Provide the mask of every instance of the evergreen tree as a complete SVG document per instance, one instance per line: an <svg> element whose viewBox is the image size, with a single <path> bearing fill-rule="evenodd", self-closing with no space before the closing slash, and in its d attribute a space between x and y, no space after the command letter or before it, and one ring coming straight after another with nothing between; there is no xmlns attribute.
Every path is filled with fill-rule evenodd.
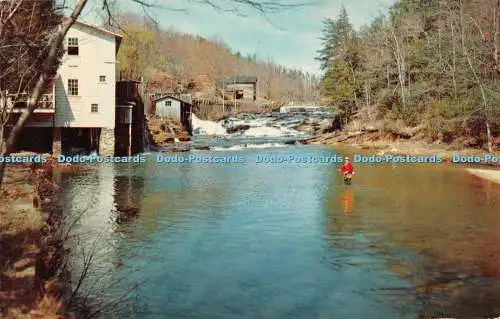
<svg viewBox="0 0 500 319"><path fill-rule="evenodd" d="M356 106L360 90L358 77L361 66L361 61L358 43L358 38L354 29L350 21L345 7L342 7L339 16L335 19L328 18L323 21L324 25L322 39L322 46L318 52L317 60L321 63L321 68L324 73L321 83L322 91L330 106L336 106L347 119Z"/></svg>

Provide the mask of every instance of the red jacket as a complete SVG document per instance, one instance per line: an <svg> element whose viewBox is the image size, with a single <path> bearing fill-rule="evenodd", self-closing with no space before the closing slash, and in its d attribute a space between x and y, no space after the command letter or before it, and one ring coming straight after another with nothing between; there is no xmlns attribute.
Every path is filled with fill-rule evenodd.
<svg viewBox="0 0 500 319"><path fill-rule="evenodd" d="M344 163L341 168L341 170L343 173L347 173L352 174L353 172L353 166L350 162L348 163Z"/></svg>

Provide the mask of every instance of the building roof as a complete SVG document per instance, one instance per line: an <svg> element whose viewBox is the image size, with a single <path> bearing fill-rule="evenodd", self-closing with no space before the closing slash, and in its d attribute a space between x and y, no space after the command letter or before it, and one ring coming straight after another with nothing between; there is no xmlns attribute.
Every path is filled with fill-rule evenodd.
<svg viewBox="0 0 500 319"><path fill-rule="evenodd" d="M94 25L90 24L77 20L76 22L75 20L75 24L83 26L97 31L103 33L114 36L115 37L116 45L116 53L117 53L121 44L123 37L123 36L105 29Z"/></svg>
<svg viewBox="0 0 500 319"><path fill-rule="evenodd" d="M187 104L191 104L189 105L193 104L185 100L169 95L164 95L166 96L163 96L152 101L155 103L156 103L165 99L171 99Z"/></svg>
<svg viewBox="0 0 500 319"><path fill-rule="evenodd" d="M251 76L234 76L236 77L231 77L224 80L225 83L232 83L241 84L256 83L257 81L257 77Z"/></svg>

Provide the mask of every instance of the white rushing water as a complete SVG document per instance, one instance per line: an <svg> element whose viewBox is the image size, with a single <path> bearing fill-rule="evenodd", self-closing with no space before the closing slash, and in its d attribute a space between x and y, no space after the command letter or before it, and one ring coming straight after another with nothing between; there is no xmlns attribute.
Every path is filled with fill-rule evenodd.
<svg viewBox="0 0 500 319"><path fill-rule="evenodd" d="M227 135L226 129L219 123L211 121L202 120L198 118L197 117L193 112L192 114L192 121L193 133L196 135L201 135L220 136Z"/></svg>
<svg viewBox="0 0 500 319"><path fill-rule="evenodd" d="M228 147L215 147L211 149L214 151L229 151L227 150L234 151L248 149L258 149L271 148L286 147L287 145L280 143L265 143L261 144L250 144L236 145Z"/></svg>
<svg viewBox="0 0 500 319"><path fill-rule="evenodd" d="M291 135L295 135L288 130L283 128L279 128L264 126L260 126L262 127L252 127L244 132L243 135L247 136L256 137L277 137Z"/></svg>
<svg viewBox="0 0 500 319"><path fill-rule="evenodd" d="M294 129L284 126L284 122L279 125L273 122L273 119L267 118L258 118L246 120L241 120L232 118L225 121L217 122L199 119L193 112L192 117L193 135L206 136L225 136L229 137L234 136L261 137L283 137L288 136L301 135L301 133ZM242 130L232 134L227 133L226 127L231 127L242 126L242 125L251 127L246 130Z"/></svg>
<svg viewBox="0 0 500 319"><path fill-rule="evenodd" d="M249 113L238 116L230 116L218 122L200 119L194 114L192 114L193 140L200 145L208 147L213 150L242 150L252 148L262 148L285 147L292 142L306 138L309 133L300 131L296 128L307 121L309 117L302 115L292 115L288 116L253 114Z"/></svg>

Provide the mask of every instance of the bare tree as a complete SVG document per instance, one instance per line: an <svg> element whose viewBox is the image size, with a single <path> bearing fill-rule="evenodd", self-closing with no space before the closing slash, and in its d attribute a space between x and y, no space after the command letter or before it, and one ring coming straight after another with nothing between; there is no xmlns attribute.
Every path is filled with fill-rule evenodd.
<svg viewBox="0 0 500 319"><path fill-rule="evenodd" d="M51 0L33 1L25 1L7 0L0 2L0 123L0 141L3 141L5 126L11 115L11 108L19 97L19 93L31 90L36 82L36 70L41 69L45 56L48 52L48 43L45 36L52 31L60 22L59 18L51 9Z"/></svg>
<svg viewBox="0 0 500 319"><path fill-rule="evenodd" d="M29 96L27 106L13 127L7 139L0 141L0 156L6 156L12 153L23 129L36 108L45 90L56 73L59 65L59 55L63 47L63 41L68 31L78 18L88 3L88 0L78 0L70 15L63 17L59 27L50 33L47 48L44 54L40 53L43 62L39 68L31 70L28 74L35 74L33 85L28 88ZM196 3L207 5L217 10L243 15L241 9L245 7L249 7L267 17L267 13L277 12L309 5L305 3L293 4L283 4L279 2L274 2L255 0L227 0L220 2L209 0L195 0ZM5 28L18 16L29 19L31 15L25 16L26 12L19 10L26 3L37 3L37 1L21 0L7 0L0 2L0 36L5 33ZM130 0L142 7L145 13L149 13L152 8L178 10L177 8L171 8L156 1L142 0ZM109 24L113 24L114 20L111 1L107 0L102 0L103 8ZM16 56L1 57L11 66L15 65L18 61ZM2 184L5 162L1 162L0 167L0 188ZM0 94L0 104L6 105L5 93ZM20 40L24 43L30 30L25 30ZM15 46L16 42L7 42L2 46ZM17 25L16 30L25 29L27 25ZM39 30L30 33L40 36ZM0 118L4 119L9 117L2 113ZM41 13L54 11L46 8ZM17 74L20 78L23 82L23 74ZM39 3L53 3L48 0ZM0 86L0 92L4 90Z"/></svg>
<svg viewBox="0 0 500 319"><path fill-rule="evenodd" d="M12 0L0 2L0 63L2 67L0 73L0 114L1 124L0 156L7 156L14 150L16 142L26 122L37 106L51 79L55 75L61 54L62 42L67 31L77 18L86 2L76 7L71 17L64 19L61 24L60 19L52 9L52 1L47 0L43 1ZM11 115L10 110L13 104L19 97L19 93L30 91L30 97L26 100L27 107L11 130L9 137L5 140L3 134L5 126ZM0 166L0 188L2 183L5 161L1 161ZM12 100L9 96L9 91L15 93ZM48 42L46 38L49 34L54 34ZM60 26L59 30L53 30L56 26Z"/></svg>

